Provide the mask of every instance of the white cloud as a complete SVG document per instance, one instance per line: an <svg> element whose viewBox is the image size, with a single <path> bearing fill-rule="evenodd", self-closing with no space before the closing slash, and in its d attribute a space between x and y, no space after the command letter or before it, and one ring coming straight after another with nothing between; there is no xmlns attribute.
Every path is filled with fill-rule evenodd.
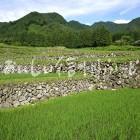
<svg viewBox="0 0 140 140"><path fill-rule="evenodd" d="M96 1L92 0L69 0L65 2L56 3L58 4L54 3L50 3L48 4L46 0L46 5L49 5L46 7L47 11L51 12L55 11L61 14L66 17L72 16L76 16L83 15L91 13L102 12L110 10L115 6L118 5L121 0L115 0L111 1L105 0L100 0ZM58 2L62 0L57 0Z"/></svg>
<svg viewBox="0 0 140 140"><path fill-rule="evenodd" d="M117 20L115 20L114 23L121 24L129 23L130 21L131 20L119 19Z"/></svg>
<svg viewBox="0 0 140 140"><path fill-rule="evenodd" d="M133 9L132 7L130 8L128 8L120 12L120 15L122 15L126 14Z"/></svg>
<svg viewBox="0 0 140 140"><path fill-rule="evenodd" d="M110 0L112 1L106 0L65 0L67 1L61 0L18 0L2 0L4 1L0 1L0 21L6 21L15 20L19 18L20 18L26 14L27 14L32 11L37 11L45 13L48 12L57 12L65 17L78 16L83 15L87 15L93 13L91 14L96 15L99 13L111 13L114 9L123 8L122 12L119 14L123 13L122 14L128 11L127 8L128 7L136 6L137 3L138 5L139 0L127 1L126 3L126 0Z"/></svg>
<svg viewBox="0 0 140 140"><path fill-rule="evenodd" d="M128 2L130 3L126 3L126 9L124 6L124 8L120 13L120 15L124 15L136 8L140 5L140 1L139 0L136 0L132 1ZM127 5L128 5L128 6L127 7Z"/></svg>

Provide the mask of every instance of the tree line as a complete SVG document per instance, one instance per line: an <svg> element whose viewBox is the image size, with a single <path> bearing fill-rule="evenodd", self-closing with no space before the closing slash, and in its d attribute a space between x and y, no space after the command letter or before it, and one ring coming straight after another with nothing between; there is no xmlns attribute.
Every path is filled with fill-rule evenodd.
<svg viewBox="0 0 140 140"><path fill-rule="evenodd" d="M99 27L101 28L91 29L93 28L80 30L79 31L69 28L68 28L61 30L57 28L53 28L52 30L49 30L45 33L44 34L40 32L29 32L25 30L21 30L21 32L17 31L16 33L17 28L14 32L4 32L1 34L0 35L0 42L3 42L9 44L13 44L27 46L40 46L44 47L51 46L65 46L71 48L91 47L104 46L110 45L112 42L112 37L110 32L104 27Z"/></svg>

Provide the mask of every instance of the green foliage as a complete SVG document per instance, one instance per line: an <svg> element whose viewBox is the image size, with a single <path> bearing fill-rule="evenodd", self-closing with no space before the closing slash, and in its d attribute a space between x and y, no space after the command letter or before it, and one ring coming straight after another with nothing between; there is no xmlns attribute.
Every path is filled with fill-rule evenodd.
<svg viewBox="0 0 140 140"><path fill-rule="evenodd" d="M123 36L122 37L121 39L125 42L128 43L132 41L132 38L129 36L125 36L127 35Z"/></svg>
<svg viewBox="0 0 140 140"><path fill-rule="evenodd" d="M133 40L131 37L132 36L125 35L121 36L121 39L120 40L116 40L115 43L115 45L119 45L122 46L132 44Z"/></svg>
<svg viewBox="0 0 140 140"><path fill-rule="evenodd" d="M73 21L68 22L68 26L76 30L88 29L90 26L83 24L80 23L76 21L72 20Z"/></svg>
<svg viewBox="0 0 140 140"><path fill-rule="evenodd" d="M99 29L99 27L94 30L93 37L93 46L106 46L111 44L112 40L110 32L107 30L106 30L104 26L100 27Z"/></svg>
<svg viewBox="0 0 140 140"><path fill-rule="evenodd" d="M135 41L140 39L140 18L137 18L133 20L130 23L126 24L118 24L111 22L99 22L92 25L92 28L104 26L106 29L112 33L113 41L120 40L121 40L121 37L125 35L127 36L131 36L131 38Z"/></svg>
<svg viewBox="0 0 140 140"><path fill-rule="evenodd" d="M0 110L0 138L3 140L65 140L92 140L96 139L101 140L111 140L115 139L124 140L140 140L140 115L139 111L140 105L140 89L121 89L123 90L109 91L96 91L84 92L81 94L76 95L67 97L59 98L47 101L33 105L22 107L14 109Z"/></svg>
<svg viewBox="0 0 140 140"><path fill-rule="evenodd" d="M83 29L85 30L81 30L79 33L79 41L80 39L79 43L79 47L92 47L93 45L93 37L92 39L93 34L93 30L89 29Z"/></svg>
<svg viewBox="0 0 140 140"><path fill-rule="evenodd" d="M140 46L140 40L138 40L134 42L133 45L138 46Z"/></svg>
<svg viewBox="0 0 140 140"><path fill-rule="evenodd" d="M121 40L122 36L130 36L131 39L135 41L140 39L139 20L139 18L134 20L128 24L117 24L110 22L103 22L95 23L94 25L90 26L82 24L76 21L72 21L68 22L60 15L56 13L49 13L45 14L36 12L33 12L16 21L7 23L0 23L0 42L2 42L8 44L13 44L31 46L41 46L45 47L52 46L65 46L71 48L89 47L104 46L110 45L112 42L112 37L114 42L117 40ZM129 42L125 43L129 45Z"/></svg>

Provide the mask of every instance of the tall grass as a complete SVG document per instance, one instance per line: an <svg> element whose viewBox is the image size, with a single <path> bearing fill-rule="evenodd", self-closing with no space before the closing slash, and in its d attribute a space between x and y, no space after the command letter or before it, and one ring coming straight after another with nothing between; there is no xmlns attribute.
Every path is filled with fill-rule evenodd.
<svg viewBox="0 0 140 140"><path fill-rule="evenodd" d="M85 92L82 94L66 97L58 98L47 102L43 102L33 106L19 107L21 108L14 109L0 110L0 139L3 140L139 140L140 138L140 89L121 89L123 90L111 91L99 91Z"/></svg>

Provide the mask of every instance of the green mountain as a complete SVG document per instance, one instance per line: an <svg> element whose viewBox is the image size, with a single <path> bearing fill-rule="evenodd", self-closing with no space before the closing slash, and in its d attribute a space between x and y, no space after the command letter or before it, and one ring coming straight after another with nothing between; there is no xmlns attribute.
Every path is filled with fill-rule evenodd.
<svg viewBox="0 0 140 140"><path fill-rule="evenodd" d="M4 25L9 24L5 22L0 22L0 27Z"/></svg>
<svg viewBox="0 0 140 140"><path fill-rule="evenodd" d="M140 17L138 18L137 18L133 20L129 23L129 25L133 25L134 27L134 25L138 27L140 27Z"/></svg>
<svg viewBox="0 0 140 140"><path fill-rule="evenodd" d="M65 24L67 23L65 19L60 15L56 13L50 13L44 14L36 12L33 12L16 21L7 23L8 24L3 24L3 26L0 26L0 33L4 33L5 34L7 32L12 32L14 35L15 31L16 33L20 32L24 32L29 31L31 25L35 25L40 26L40 28L44 26L56 23L61 24Z"/></svg>
<svg viewBox="0 0 140 140"><path fill-rule="evenodd" d="M91 27L94 28L101 28L99 27L104 26L107 30L111 32L113 37L113 41L121 39L122 36L124 35L131 36L132 40L140 40L140 18L137 18L133 20L127 24L118 24L111 22L98 22L92 25Z"/></svg>
<svg viewBox="0 0 140 140"><path fill-rule="evenodd" d="M65 19L60 15L57 13L45 13L31 12L31 13L18 20L15 22L13 23L20 24L24 24L28 25L33 24L37 24L42 26L45 25L52 23L56 23L65 24L67 23Z"/></svg>
<svg viewBox="0 0 140 140"><path fill-rule="evenodd" d="M68 22L60 15L57 13L45 13L31 12L31 13L16 21L7 23L0 23L0 34L4 34L10 32L14 33L29 32L38 33L40 34L48 32L48 30L55 30L56 28L62 30L64 30L61 28L67 28L77 30L85 29L89 27L89 26L82 24L76 21L72 21Z"/></svg>
<svg viewBox="0 0 140 140"><path fill-rule="evenodd" d="M126 25L128 24L118 24L111 22L98 22L94 24L93 23L92 27L95 28L102 26L103 26L111 32L113 33L118 32L119 32L126 29Z"/></svg>
<svg viewBox="0 0 140 140"><path fill-rule="evenodd" d="M73 21L68 22L68 26L72 28L77 30L78 28L78 30L85 29L89 28L90 26L83 24L80 23L80 22L72 20Z"/></svg>
<svg viewBox="0 0 140 140"><path fill-rule="evenodd" d="M84 46L91 46L94 44L103 44L105 45L104 41L103 41L99 43L96 42L102 40L103 36L101 33L105 32L107 36L108 32L109 31L112 35L114 40L116 40L120 39L122 35L128 35L132 36L134 40L136 40L140 39L140 18L135 19L130 22L131 23L125 24L116 24L112 22L100 22L96 23L91 26L86 25L76 21L72 21L68 22L60 15L57 13L45 13L31 12L31 13L16 21L5 23L0 23L0 42L8 43L12 43L21 45L44 46L54 46L58 45L71 46L83 46L80 44L84 44ZM110 34L108 37L110 41ZM82 40L86 41L84 43L80 43L84 41ZM87 43L87 39L89 42L91 43ZM100 32L99 34L95 32ZM93 40L95 41L93 44ZM108 31L104 30L107 29ZM97 40L95 40L96 37Z"/></svg>
<svg viewBox="0 0 140 140"><path fill-rule="evenodd" d="M137 18L133 20L129 23L128 22L127 28L132 31L139 31L140 33L140 17L138 18Z"/></svg>
<svg viewBox="0 0 140 140"><path fill-rule="evenodd" d="M111 22L98 22L92 25L93 28L103 26L107 29L112 33L125 32L137 30L140 30L140 18L137 18L133 20L129 23L127 24L118 24Z"/></svg>

